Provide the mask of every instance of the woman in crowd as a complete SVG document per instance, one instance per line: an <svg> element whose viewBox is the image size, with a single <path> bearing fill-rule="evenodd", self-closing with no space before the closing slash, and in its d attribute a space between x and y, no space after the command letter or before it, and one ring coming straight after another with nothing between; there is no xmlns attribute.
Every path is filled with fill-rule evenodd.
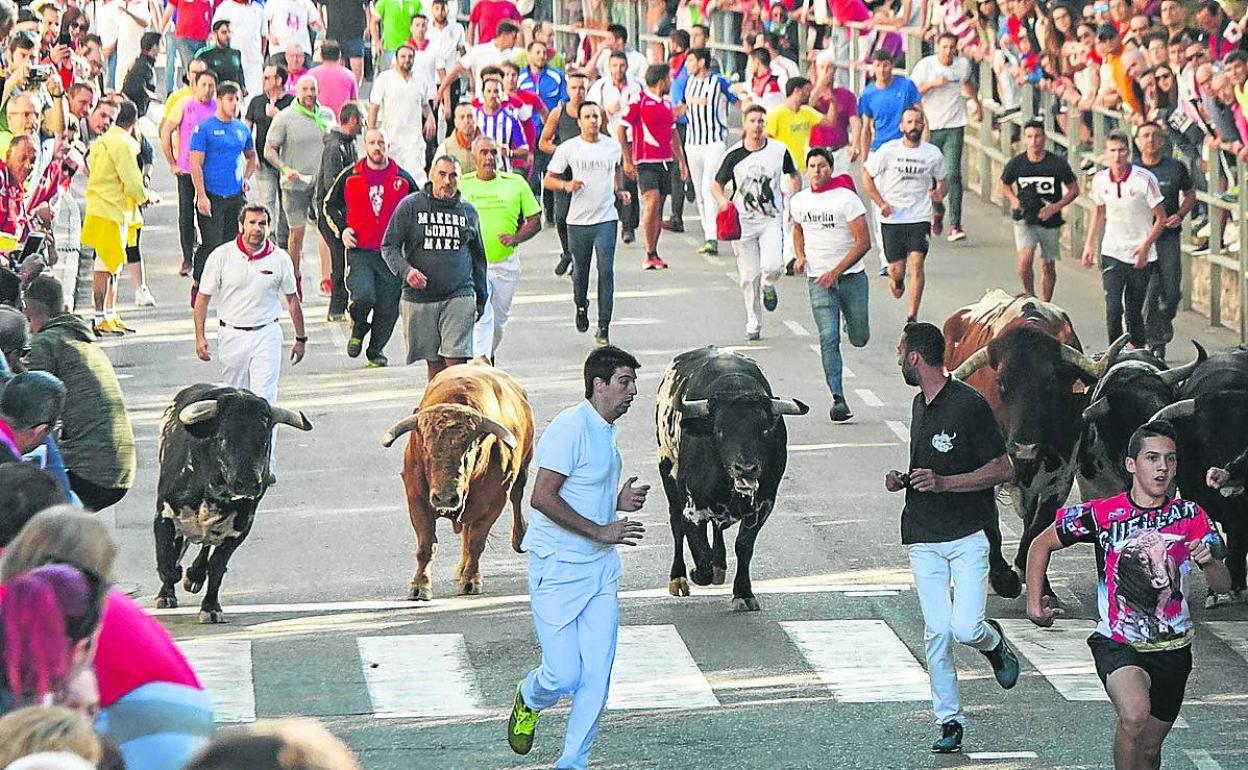
<svg viewBox="0 0 1248 770"><path fill-rule="evenodd" d="M102 755L101 745L89 720L74 710L60 706L47 707L30 706L13 711L0 719L0 768L5 768L17 759L42 752L68 752L81 757L96 766Z"/></svg>

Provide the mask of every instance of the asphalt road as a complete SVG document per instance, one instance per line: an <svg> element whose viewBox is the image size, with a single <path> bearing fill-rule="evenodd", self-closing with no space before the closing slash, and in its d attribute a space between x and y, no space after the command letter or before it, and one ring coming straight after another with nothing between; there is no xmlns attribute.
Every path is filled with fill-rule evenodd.
<svg viewBox="0 0 1248 770"><path fill-rule="evenodd" d="M934 732L922 669L922 626L898 529L900 498L883 491L884 471L905 465L911 389L901 381L894 350L905 310L871 269L872 340L866 349L845 348L853 422L831 425L805 286L796 278L781 280L779 309L766 317L761 341L743 342L744 315L731 258L697 256L699 237L664 233L659 249L672 269L644 273L637 244L618 250L616 311L611 340L642 360L639 397L619 425L625 473L652 485L645 543L623 553L622 641L614 697L593 756L600 768L915 768L919 767L1054 768L1106 767L1111 718L1082 640L1095 612L1094 562L1090 549L1059 555L1051 574L1071 614L1056 633L1020 635L1024 680L1007 695L998 690L984 661L970 650L958 653L968 713L967 751L990 754L934 758L926 751ZM538 657L525 597L525 558L507 547L508 515L501 517L482 561L484 596L453 597L458 543L446 525L433 571L435 602L418 606L402 602L415 562L399 471L402 448L381 449L381 433L418 402L425 380L424 366L368 370L344 355L345 326L325 323L325 299L314 296L319 269L311 247L304 256L310 343L307 360L282 372L281 405L303 410L315 426L313 432L278 431L279 484L268 492L248 541L236 552L221 595L229 624L203 627L195 623L196 598L179 591L184 607L160 616L196 659L227 720L297 714L320 716L362 754L368 769L550 767L557 756L565 710L544 716L533 754L516 758L503 742L504 720L516 682ZM697 588L684 600L665 595L672 546L655 462L654 395L664 366L678 352L708 344L738 346L758 361L778 394L812 404L810 415L788 419L791 452L777 507L759 540L753 567L762 612L734 615L725 592ZM195 360L186 280L178 277L173 198L149 211L144 246L158 307L124 312L138 335L104 343L121 376L140 452L138 481L113 512L121 545L118 580L137 585L149 607L157 590L153 545L158 420L174 393L187 384L218 379L217 366ZM528 389L540 432L559 410L581 398L580 365L594 340L573 330L569 281L552 275L556 238L549 229L520 249L525 271L498 362ZM1167 768L1248 768L1244 728L1248 715L1248 607L1198 612L1197 662L1184 721L1166 748ZM968 194L966 242L934 244L922 318L938 322L991 287L1014 288L1009 222ZM1058 302L1070 312L1088 350L1105 347L1098 276L1068 262L1059 265ZM1183 313L1178 338L1196 337L1214 348L1232 345L1231 335ZM988 611L1027 631L1022 602L992 598ZM387 355L401 361L402 340L397 333ZM1176 342L1173 359L1189 354Z"/></svg>

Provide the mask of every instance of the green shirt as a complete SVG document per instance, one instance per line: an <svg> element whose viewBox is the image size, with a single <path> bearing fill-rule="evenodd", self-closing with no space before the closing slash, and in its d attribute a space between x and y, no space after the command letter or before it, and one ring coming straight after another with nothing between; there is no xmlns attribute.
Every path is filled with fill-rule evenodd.
<svg viewBox="0 0 1248 770"><path fill-rule="evenodd" d="M411 38L410 26L413 16L422 13L422 0L377 0L375 7L375 13L381 18L381 31L384 50L392 51L396 50Z"/></svg>
<svg viewBox="0 0 1248 770"><path fill-rule="evenodd" d="M530 188L527 180L518 174L498 171L492 180L487 182L478 179L476 174L469 174L460 179L459 188L462 197L476 209L479 215L482 235L486 251L487 262L494 263L505 261L515 251L514 247L507 247L499 241L499 235L516 233L522 220L540 213L541 209Z"/></svg>

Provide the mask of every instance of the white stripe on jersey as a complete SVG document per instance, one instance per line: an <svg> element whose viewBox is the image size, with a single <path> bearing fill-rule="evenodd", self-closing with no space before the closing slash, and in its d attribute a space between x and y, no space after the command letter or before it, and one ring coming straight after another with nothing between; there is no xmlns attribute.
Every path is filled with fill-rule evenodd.
<svg viewBox="0 0 1248 770"><path fill-rule="evenodd" d="M722 82L722 76L710 75L702 79L690 78L687 83L685 93L686 114L688 124L685 143L691 145L704 145L724 141L727 134L727 126L726 113L729 100ZM706 100L706 104L694 103L693 99Z"/></svg>

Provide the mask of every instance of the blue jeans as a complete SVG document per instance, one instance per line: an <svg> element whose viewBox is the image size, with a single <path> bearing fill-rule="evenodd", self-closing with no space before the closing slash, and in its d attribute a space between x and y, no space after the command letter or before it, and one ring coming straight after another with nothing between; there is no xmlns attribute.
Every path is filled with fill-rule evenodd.
<svg viewBox="0 0 1248 770"><path fill-rule="evenodd" d="M589 268L592 254L597 251L597 275L598 326L604 329L608 327L612 316L614 284L613 266L615 253L618 221L613 220L593 225L568 225L569 247L574 259L573 292L574 303L578 307L588 308L588 298Z"/></svg>
<svg viewBox="0 0 1248 770"><path fill-rule="evenodd" d="M946 170L947 193L945 198L948 213L944 223L948 227L962 227L962 204L963 196L962 173L962 161L965 133L965 127L931 130L930 142L941 150L945 160Z"/></svg>
<svg viewBox="0 0 1248 770"><path fill-rule="evenodd" d="M205 45L205 41L179 37L175 37L175 44L178 57L178 66L175 70L180 74L185 74L191 61L199 50Z"/></svg>
<svg viewBox="0 0 1248 770"><path fill-rule="evenodd" d="M176 39L172 29L164 34L164 40L166 55L165 75L166 85L166 95L171 94L177 87L177 58Z"/></svg>
<svg viewBox="0 0 1248 770"><path fill-rule="evenodd" d="M832 394L844 396L842 375L843 365L840 349L840 322L843 314L850 343L855 347L863 347L868 343L870 335L869 323L868 280L864 270L856 273L844 274L829 288L822 287L812 277L807 280L812 313L818 330L823 368L827 384Z"/></svg>

